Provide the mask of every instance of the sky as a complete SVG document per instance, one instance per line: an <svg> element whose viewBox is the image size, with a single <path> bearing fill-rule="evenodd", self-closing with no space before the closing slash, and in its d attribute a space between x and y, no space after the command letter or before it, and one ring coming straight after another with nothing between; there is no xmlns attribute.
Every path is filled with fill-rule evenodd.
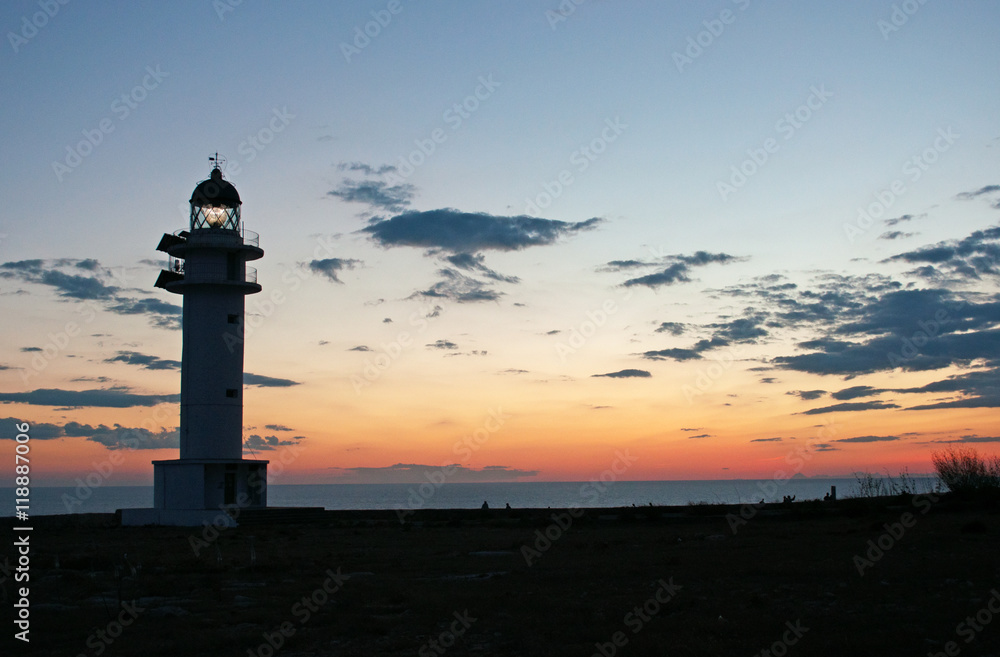
<svg viewBox="0 0 1000 657"><path fill-rule="evenodd" d="M165 256L154 249L162 234L188 227L187 201L218 151L243 201L243 226L260 234L259 294L246 297L244 455L270 459L272 483L414 482L444 471L450 481L586 481L608 473L629 480L768 478L930 470L934 451L971 447L986 455L1000 452L1000 86L1000 2L765 2L743 0L685 3L598 0L265 2L228 0L87 3L40 0L3 2L0 93L0 304L0 448L13 450L17 422L30 422L34 485L69 485L95 471L110 485L150 484L153 460L177 458L182 299L153 286Z"/></svg>

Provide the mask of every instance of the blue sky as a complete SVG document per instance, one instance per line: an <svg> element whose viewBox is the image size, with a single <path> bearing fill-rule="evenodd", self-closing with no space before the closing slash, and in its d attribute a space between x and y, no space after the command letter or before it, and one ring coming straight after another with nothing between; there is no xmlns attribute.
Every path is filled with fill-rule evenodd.
<svg viewBox="0 0 1000 657"><path fill-rule="evenodd" d="M5 326L0 387L7 394L91 388L154 395L177 393L177 372L120 354L179 359L176 299L154 288L159 234L184 227L189 192L209 171L208 155L219 150L244 200L244 225L262 235L261 283L288 296L265 320L248 342L248 372L294 383L270 386L247 415L249 426L288 425L335 471L445 460L452 434L473 429L486 409L501 403L521 408L510 440L470 466L503 465L556 478L583 477L602 461L598 450L641 440L655 443L641 477L709 476L727 445L747 444L778 424L804 436L802 389L845 390L860 376L883 404L843 412L844 437L863 437L894 424L925 438L925 447L845 446L826 470L926 462L929 442L989 435L987 415L945 414L914 423L910 406L956 400L898 392L973 373L995 382L996 270L1000 94L997 3L639 2L261 2L6 2L0 10L4 31L0 245ZM980 332L979 341L912 368L808 366L795 355L840 353L831 336L849 336L857 344L910 337L938 304L974 309L955 333ZM580 439L593 456L568 470L530 452L514 436L556 431L564 448L578 429L561 419L597 407L622 413L606 426L629 426L620 442L597 434ZM7 415L53 424L139 425L139 409L111 412L104 406L34 404L11 397ZM390 371L359 393L352 380L413 315L434 320ZM716 446L691 457L697 468L671 466L687 415L719 418ZM694 404L683 394L705 360L740 345L740 370ZM95 320L40 371L29 363L49 332L62 330L89 300ZM566 353L569 336L611 299L616 309L583 348ZM912 314L867 333L850 331L895 301ZM829 304L829 314L800 321L781 312L813 298ZM761 459L746 453L747 474L765 473L782 446L757 444ZM593 375L637 369L652 375L592 380ZM89 434L74 459L106 445ZM141 481L149 453L135 455L134 478ZM941 258L922 249L943 244L952 250ZM879 215L859 226L859 209ZM174 429L168 400L164 436Z"/></svg>

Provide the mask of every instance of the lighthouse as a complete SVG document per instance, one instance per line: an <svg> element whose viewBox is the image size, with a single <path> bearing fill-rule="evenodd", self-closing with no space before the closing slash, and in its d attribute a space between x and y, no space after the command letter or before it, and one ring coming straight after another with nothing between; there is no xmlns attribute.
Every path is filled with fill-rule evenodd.
<svg viewBox="0 0 1000 657"><path fill-rule="evenodd" d="M243 391L245 295L261 292L255 269L246 264L264 256L256 233L245 229L241 220L242 201L236 189L223 175L217 154L209 178L197 184L190 198L190 222L188 228L163 235L156 249L168 255L167 268L161 271L154 286L183 297L179 459L154 461L154 508L123 510L123 524L147 524L199 526L204 522L233 524L241 509L261 509L267 506L266 472L268 460L243 459Z"/></svg>

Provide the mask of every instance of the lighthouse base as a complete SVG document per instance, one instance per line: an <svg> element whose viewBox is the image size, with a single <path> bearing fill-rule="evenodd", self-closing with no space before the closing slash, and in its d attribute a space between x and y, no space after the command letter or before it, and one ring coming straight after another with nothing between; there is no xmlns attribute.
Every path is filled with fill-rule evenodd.
<svg viewBox="0 0 1000 657"><path fill-rule="evenodd" d="M220 526L236 526L240 509L261 509L267 506L267 461L243 459L180 459L165 461L154 461L154 509L122 509L122 525L202 526L206 522Z"/></svg>

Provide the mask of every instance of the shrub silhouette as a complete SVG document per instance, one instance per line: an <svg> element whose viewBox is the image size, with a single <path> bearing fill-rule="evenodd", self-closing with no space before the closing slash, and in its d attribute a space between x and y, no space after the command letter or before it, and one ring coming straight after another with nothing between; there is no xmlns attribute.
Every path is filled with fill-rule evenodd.
<svg viewBox="0 0 1000 657"><path fill-rule="evenodd" d="M973 448L950 448L945 451L932 453L932 461L939 477L950 490L958 494L978 493L989 491L993 492L1000 491L1000 457L982 457Z"/></svg>

